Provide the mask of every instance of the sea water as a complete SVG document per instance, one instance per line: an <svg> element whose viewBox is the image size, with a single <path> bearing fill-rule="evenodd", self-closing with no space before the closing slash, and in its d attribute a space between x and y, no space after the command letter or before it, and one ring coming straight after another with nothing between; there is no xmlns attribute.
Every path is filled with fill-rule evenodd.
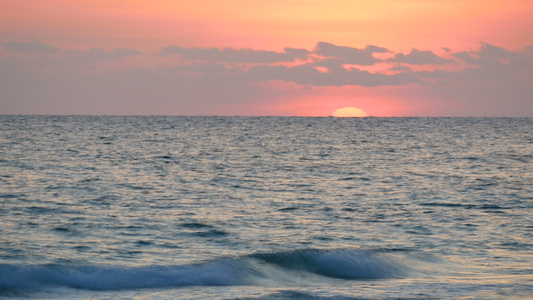
<svg viewBox="0 0 533 300"><path fill-rule="evenodd" d="M533 299L533 118L311 118L289 117L0 116L0 298L84 299Z"/></svg>

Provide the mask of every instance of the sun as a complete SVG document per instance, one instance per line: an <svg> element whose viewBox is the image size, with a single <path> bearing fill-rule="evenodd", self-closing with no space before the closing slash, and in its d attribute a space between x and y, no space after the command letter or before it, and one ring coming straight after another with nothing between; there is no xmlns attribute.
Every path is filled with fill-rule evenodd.
<svg viewBox="0 0 533 300"><path fill-rule="evenodd" d="M359 108L353 107L344 107L336 110L332 113L333 118L334 117L367 117L368 115L365 111Z"/></svg>

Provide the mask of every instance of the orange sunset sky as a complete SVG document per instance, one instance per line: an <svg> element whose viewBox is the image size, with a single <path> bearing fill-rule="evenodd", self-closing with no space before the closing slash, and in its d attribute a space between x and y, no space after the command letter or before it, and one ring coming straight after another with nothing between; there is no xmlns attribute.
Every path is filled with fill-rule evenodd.
<svg viewBox="0 0 533 300"><path fill-rule="evenodd" d="M0 114L239 115L327 116L339 108L349 106L361 108L371 116L533 116L533 2L529 0L483 1L432 0L348 1L333 0L209 1L181 1L164 0L144 1L0 0Z"/></svg>

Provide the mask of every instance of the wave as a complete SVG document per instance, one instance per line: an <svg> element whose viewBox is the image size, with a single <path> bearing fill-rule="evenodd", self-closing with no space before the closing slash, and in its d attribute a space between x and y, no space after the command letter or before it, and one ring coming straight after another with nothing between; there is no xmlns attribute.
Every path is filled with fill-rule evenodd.
<svg viewBox="0 0 533 300"><path fill-rule="evenodd" d="M116 266L102 265L70 265L64 264L30 265L0 264L0 294L21 291L35 291L59 287L64 287L88 290L123 290L149 288L162 288L196 286L263 285L266 281L282 284L297 284L306 278L331 278L348 280L400 278L406 275L407 267L382 252L347 250L316 250L312 249L270 253L259 253L233 258L221 258L201 263L185 265Z"/></svg>
<svg viewBox="0 0 533 300"><path fill-rule="evenodd" d="M266 253L254 254L249 257L285 269L302 271L328 277L352 280L359 279L382 279L402 277L404 273L398 263L382 253L369 251L341 250L326 251L322 250L295 250L297 251L270 253Z"/></svg>

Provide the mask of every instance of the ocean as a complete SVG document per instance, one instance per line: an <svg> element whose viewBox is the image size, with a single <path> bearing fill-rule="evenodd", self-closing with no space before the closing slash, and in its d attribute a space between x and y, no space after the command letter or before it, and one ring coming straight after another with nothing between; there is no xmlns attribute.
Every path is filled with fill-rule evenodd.
<svg viewBox="0 0 533 300"><path fill-rule="evenodd" d="M104 116L2 116L0 120L0 298L82 299L533 299L533 118L373 118Z"/></svg>

